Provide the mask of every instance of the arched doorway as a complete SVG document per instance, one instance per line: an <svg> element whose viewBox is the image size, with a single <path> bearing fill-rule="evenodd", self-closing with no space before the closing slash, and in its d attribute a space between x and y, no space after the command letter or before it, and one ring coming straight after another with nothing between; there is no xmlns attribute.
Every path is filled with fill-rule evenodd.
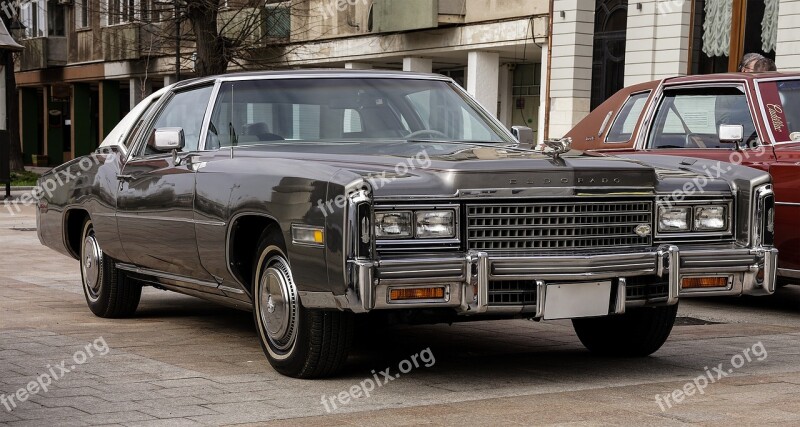
<svg viewBox="0 0 800 427"><path fill-rule="evenodd" d="M591 109L595 108L620 89L624 87L627 16L628 0L596 0L593 56L591 102Z"/></svg>

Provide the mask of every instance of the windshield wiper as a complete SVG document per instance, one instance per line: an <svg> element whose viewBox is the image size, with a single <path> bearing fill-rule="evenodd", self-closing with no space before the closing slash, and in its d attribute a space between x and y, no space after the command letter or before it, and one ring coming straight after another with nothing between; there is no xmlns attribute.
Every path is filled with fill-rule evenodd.
<svg viewBox="0 0 800 427"><path fill-rule="evenodd" d="M438 143L449 144L470 145L489 148L501 148L515 151L526 152L536 152L534 148L528 149L513 146L513 143L502 141L504 142L478 141L467 141L445 140L415 139L407 139L406 142L415 143Z"/></svg>

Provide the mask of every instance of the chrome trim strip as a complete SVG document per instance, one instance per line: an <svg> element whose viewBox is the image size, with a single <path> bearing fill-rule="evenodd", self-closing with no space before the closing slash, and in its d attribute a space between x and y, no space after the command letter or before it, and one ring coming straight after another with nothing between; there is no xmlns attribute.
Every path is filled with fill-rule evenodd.
<svg viewBox="0 0 800 427"><path fill-rule="evenodd" d="M131 214L117 213L114 215L118 218L123 218L147 220L157 221L191 223L197 225L202 225L217 226L219 227L228 225L225 222L215 221L196 220L192 219L155 216Z"/></svg>
<svg viewBox="0 0 800 427"><path fill-rule="evenodd" d="M776 200L775 204L777 205L792 206L800 206L800 203L792 202L777 202Z"/></svg>
<svg viewBox="0 0 800 427"><path fill-rule="evenodd" d="M218 289L223 291L238 294L245 294L245 291L241 289L231 287L227 286L220 285L219 284Z"/></svg>
<svg viewBox="0 0 800 427"><path fill-rule="evenodd" d="M789 269L785 268L778 268L777 271L778 276L788 277L792 278L796 278L800 279L800 270Z"/></svg>
<svg viewBox="0 0 800 427"><path fill-rule="evenodd" d="M181 282L189 283L201 286L215 289L219 289L219 284L215 282L211 282L199 280L182 276L151 269L140 267L134 265L123 263L117 263L116 268L133 273Z"/></svg>

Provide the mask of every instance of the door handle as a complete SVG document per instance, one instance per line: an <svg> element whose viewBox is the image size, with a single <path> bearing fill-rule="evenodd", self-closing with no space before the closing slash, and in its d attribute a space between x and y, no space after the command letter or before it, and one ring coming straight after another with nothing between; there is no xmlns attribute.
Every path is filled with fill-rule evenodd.
<svg viewBox="0 0 800 427"><path fill-rule="evenodd" d="M118 175L117 177L118 181L123 182L127 182L133 180L133 176L128 174L126 175Z"/></svg>

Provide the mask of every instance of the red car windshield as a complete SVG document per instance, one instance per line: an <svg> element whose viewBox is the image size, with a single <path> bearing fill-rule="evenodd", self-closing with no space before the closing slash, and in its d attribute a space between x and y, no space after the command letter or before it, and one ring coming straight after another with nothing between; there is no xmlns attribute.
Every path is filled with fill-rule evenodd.
<svg viewBox="0 0 800 427"><path fill-rule="evenodd" d="M791 80L781 80L760 82L759 86L761 93L762 105L768 129L774 142L786 142L791 141L800 142L800 78Z"/></svg>

